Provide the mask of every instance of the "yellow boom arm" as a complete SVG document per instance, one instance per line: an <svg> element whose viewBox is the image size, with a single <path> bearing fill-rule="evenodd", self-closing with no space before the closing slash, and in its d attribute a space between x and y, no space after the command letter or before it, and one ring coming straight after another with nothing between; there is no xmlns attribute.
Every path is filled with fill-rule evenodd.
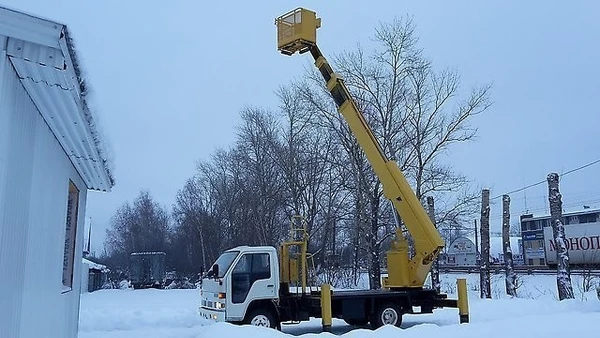
<svg viewBox="0 0 600 338"><path fill-rule="evenodd" d="M340 76L335 73L316 45L316 30L320 27L321 21L313 11L298 8L283 15L276 20L278 35L278 49L282 54L291 55L297 52L301 53L310 52L340 112L347 122L352 132L358 141L373 169L382 184L385 197L390 199L414 240L415 256L410 260L408 256L408 245L400 229L396 229L396 238L387 254L388 264L388 277L384 281L384 287L395 288L422 287L433 262L437 257L445 244L396 163L387 158L366 122Z"/></svg>

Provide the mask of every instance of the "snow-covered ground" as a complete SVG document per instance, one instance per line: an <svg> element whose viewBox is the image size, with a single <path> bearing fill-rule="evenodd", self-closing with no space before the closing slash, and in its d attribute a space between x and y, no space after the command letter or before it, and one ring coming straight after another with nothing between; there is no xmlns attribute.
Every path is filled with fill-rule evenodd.
<svg viewBox="0 0 600 338"><path fill-rule="evenodd" d="M503 295L504 281L500 275L492 276L493 299L480 300L478 291L469 291L471 320L469 324L458 325L457 309L440 309L429 315L404 315L401 329L393 327L383 327L375 331L368 329L348 326L343 321L334 319L332 333L322 333L319 318L300 324L283 325L282 331L246 326L237 326L225 323L211 323L198 318L197 311L200 290L102 290L82 295L80 315L79 338L119 337L136 338L156 338L179 337L183 338L218 337L287 337L291 336L314 337L331 337L336 335L348 338L417 336L421 338L448 336L453 337L501 337L514 336L571 337L596 336L600 319L600 302L593 291L582 293L580 286L581 278L574 275L573 284L577 299L559 302L556 296L556 277L551 275L522 276L523 283L518 292L521 298L510 299ZM449 274L442 276L442 286L455 298L455 278L466 277L471 290L478 289L478 274Z"/></svg>

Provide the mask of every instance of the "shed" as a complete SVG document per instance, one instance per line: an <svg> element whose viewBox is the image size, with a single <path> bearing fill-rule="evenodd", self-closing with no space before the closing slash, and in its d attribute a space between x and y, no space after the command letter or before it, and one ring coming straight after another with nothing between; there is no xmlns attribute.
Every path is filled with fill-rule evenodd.
<svg viewBox="0 0 600 338"><path fill-rule="evenodd" d="M95 117L88 107L86 96L86 85L81 75L81 68L67 27L59 23L0 6L0 270L2 274L0 281L0 326L3 337L77 337L80 294L85 210L88 190L110 191L114 183L94 121Z"/></svg>
<svg viewBox="0 0 600 338"><path fill-rule="evenodd" d="M109 269L104 265L95 262L88 258L83 258L82 261L81 289L81 293L92 292L101 289L108 281L108 277Z"/></svg>

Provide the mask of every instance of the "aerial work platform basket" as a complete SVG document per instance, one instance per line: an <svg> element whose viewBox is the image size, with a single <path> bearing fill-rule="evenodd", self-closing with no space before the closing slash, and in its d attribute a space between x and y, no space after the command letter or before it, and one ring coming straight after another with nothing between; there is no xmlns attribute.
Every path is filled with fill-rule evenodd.
<svg viewBox="0 0 600 338"><path fill-rule="evenodd" d="M286 13L275 20L275 24L277 27L277 46L279 51L283 54L288 55L292 55L297 51L301 54L309 50L312 46L316 44L316 31L321 25L321 19L316 17L316 13L312 11L302 8L298 8Z"/></svg>

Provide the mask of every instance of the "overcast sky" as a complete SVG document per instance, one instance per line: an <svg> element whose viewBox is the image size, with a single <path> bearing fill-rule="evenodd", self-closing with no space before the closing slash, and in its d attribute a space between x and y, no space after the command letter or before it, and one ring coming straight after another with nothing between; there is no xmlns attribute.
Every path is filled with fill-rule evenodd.
<svg viewBox="0 0 600 338"><path fill-rule="evenodd" d="M463 94L473 85L492 83L493 107L472 121L479 130L478 142L453 148L447 161L478 184L490 188L492 197L544 180L550 171L561 173L599 159L600 113L597 102L600 97L600 21L600 2L594 1L382 1L239 1L173 1L156 4L150 1L90 1L0 0L0 4L66 24L75 40L77 52L93 94L91 104L101 125L105 143L114 157L116 185L111 193L89 193L87 215L93 219L93 250L100 254L106 227L117 208L126 201L132 201L142 189L148 189L158 202L170 210L178 189L194 174L196 161L208 158L215 150L232 144L241 109L247 105L276 109L277 101L273 92L312 64L309 56L284 57L277 52L274 18L297 6L303 6L316 11L323 21L318 33L319 46L326 56L353 48L357 42L367 46L378 21L389 22L396 16L413 16L423 50L437 69L449 67L461 74ZM600 163L564 177L560 182L565 210L580 209L583 205L600 206ZM547 208L546 183L512 195L513 220L527 209L536 213L545 213ZM499 229L501 217L499 198L492 207L492 226Z"/></svg>

